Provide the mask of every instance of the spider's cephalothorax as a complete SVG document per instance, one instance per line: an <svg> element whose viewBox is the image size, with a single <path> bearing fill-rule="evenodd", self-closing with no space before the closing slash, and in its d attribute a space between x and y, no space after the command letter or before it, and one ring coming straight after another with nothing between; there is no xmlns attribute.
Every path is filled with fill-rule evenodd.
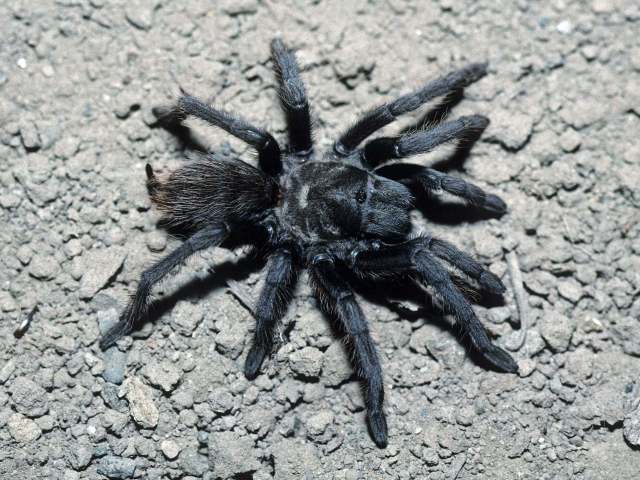
<svg viewBox="0 0 640 480"><path fill-rule="evenodd" d="M402 239L410 230L409 208L411 203L411 192L400 183L376 175L361 168L334 161L312 161L293 168L291 172L282 179L283 204L275 210L280 223L297 239L309 244L320 241L332 241L369 236L391 241Z"/></svg>
<svg viewBox="0 0 640 480"><path fill-rule="evenodd" d="M147 164L148 189L154 202L163 213L167 223L191 232L185 243L142 273L138 287L117 325L101 339L101 348L109 348L147 315L151 288L196 251L221 244L232 232L252 226L267 235L244 236L247 243L262 243L270 255L265 283L255 308L256 326L253 343L246 357L245 376L255 379L264 360L272 349L275 325L282 315L300 269L306 268L321 305L338 321L352 351L354 362L365 387L367 421L375 443L383 448L387 443L387 428L383 407L383 376L367 322L343 273L349 269L361 277L410 276L431 287L476 349L493 368L506 372L517 372L517 365L508 353L493 344L465 296L456 287L444 262L482 289L498 296L505 291L502 282L478 262L449 243L429 236L409 237L411 231L410 214L414 196L444 191L462 198L477 207L499 215L507 209L502 199L460 179L426 167L390 169L382 167L389 161L428 152L443 143L479 134L489 123L485 117L472 115L396 137L379 137L359 146L367 137L405 113L412 111L431 99L461 89L485 75L487 64L473 64L432 81L413 92L367 112L334 142L333 148L322 156L313 152L309 106L294 54L277 39L272 42L273 59L279 78L280 94L289 132L288 146L283 151L272 135L229 113L214 108L192 96L183 94L173 108L159 108L154 111L164 125L176 125L190 115L223 129L257 149L259 169L242 161L209 155L190 161L164 179L157 177Z"/></svg>

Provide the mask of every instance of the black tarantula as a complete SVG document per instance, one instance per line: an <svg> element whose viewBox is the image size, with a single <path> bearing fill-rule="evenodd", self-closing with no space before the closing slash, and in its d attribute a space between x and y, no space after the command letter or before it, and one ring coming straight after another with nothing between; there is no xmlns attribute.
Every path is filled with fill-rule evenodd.
<svg viewBox="0 0 640 480"><path fill-rule="evenodd" d="M485 128L489 120L479 115L466 116L397 137L378 137L358 147L371 134L430 100L459 90L486 75L486 64L475 63L430 82L415 91L368 111L339 137L331 150L320 155L314 151L309 106L294 54L277 38L271 45L288 132L288 146L283 150L272 135L225 111L215 109L198 99L183 93L174 107L154 109L159 119L177 125L190 115L222 129L257 149L259 169L239 160L206 155L185 164L162 180L146 165L149 193L169 224L192 232L182 245L142 273L139 284L119 322L103 336L100 345L104 350L131 331L147 314L151 288L195 252L220 245L234 232L243 231L245 243L263 243L270 255L265 284L255 307L256 328L252 345L246 358L245 376L253 380L273 346L275 326L285 309L299 271L306 267L314 290L322 306L338 320L353 353L353 360L364 386L368 427L377 446L387 446L387 427L383 406L383 378L379 359L365 317L345 276L349 270L364 278L408 274L432 289L469 339L472 346L495 370L517 373L518 365L507 352L493 344L465 296L456 287L442 260L477 283L483 290L499 296L506 289L499 278L450 243L426 235L410 238L413 195L445 191L493 214L503 214L507 207L500 198L458 178L421 166L405 176L386 174L378 168L389 161L425 153L446 142L462 139Z"/></svg>

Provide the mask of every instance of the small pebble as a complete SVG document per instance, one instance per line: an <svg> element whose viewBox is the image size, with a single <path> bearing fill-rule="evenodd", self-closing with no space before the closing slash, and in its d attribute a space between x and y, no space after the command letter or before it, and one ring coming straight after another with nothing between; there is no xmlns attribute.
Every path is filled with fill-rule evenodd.
<svg viewBox="0 0 640 480"><path fill-rule="evenodd" d="M323 356L321 351L313 347L304 347L303 349L293 352L289 358L289 363L293 371L299 375L305 377L314 378L318 376L322 367L322 358Z"/></svg>
<svg viewBox="0 0 640 480"><path fill-rule="evenodd" d="M97 470L98 473L112 479L124 479L133 478L136 468L136 464L134 459L117 457L115 456L107 456L102 459L98 465Z"/></svg>
<svg viewBox="0 0 640 480"><path fill-rule="evenodd" d="M556 28L558 32L564 34L568 34L572 32L573 28L573 27L572 23L568 20L564 20L557 24Z"/></svg>
<svg viewBox="0 0 640 480"><path fill-rule="evenodd" d="M181 377L181 371L172 364L166 361L159 363L153 363L148 365L143 368L142 373L151 385L160 387L164 392L170 392L179 384Z"/></svg>
<svg viewBox="0 0 640 480"><path fill-rule="evenodd" d="M115 346L108 349L104 352L104 368L102 375L105 381L118 385L122 384L124 379L127 356L126 352L122 352Z"/></svg>
<svg viewBox="0 0 640 480"><path fill-rule="evenodd" d="M154 402L151 388L146 385L137 377L131 377L126 380L124 384L127 390L126 397L129 403L129 407L131 415L137 424L144 428L156 428L159 418L159 412Z"/></svg>
<svg viewBox="0 0 640 480"><path fill-rule="evenodd" d="M147 247L153 252L159 252L163 251L166 247L167 243L166 235L159 231L153 231L147 235L146 239Z"/></svg>
<svg viewBox="0 0 640 480"><path fill-rule="evenodd" d="M17 442L25 444L35 441L40 437L42 433L36 422L18 413L14 413L8 420L7 425L11 435Z"/></svg>
<svg viewBox="0 0 640 480"><path fill-rule="evenodd" d="M172 440L163 440L160 445L161 450L165 457L171 460L177 458L181 450L180 446L176 442Z"/></svg>
<svg viewBox="0 0 640 480"><path fill-rule="evenodd" d="M567 128L563 133L560 138L560 144L562 149L567 153L574 152L580 147L581 143L581 135L572 128Z"/></svg>

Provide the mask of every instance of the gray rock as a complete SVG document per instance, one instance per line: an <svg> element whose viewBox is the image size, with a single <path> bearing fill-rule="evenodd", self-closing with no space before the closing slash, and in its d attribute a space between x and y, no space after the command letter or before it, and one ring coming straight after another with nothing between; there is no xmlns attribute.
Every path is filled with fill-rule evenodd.
<svg viewBox="0 0 640 480"><path fill-rule="evenodd" d="M14 413L10 408L5 408L1 410L0 411L0 428L3 428L7 423L9 419Z"/></svg>
<svg viewBox="0 0 640 480"><path fill-rule="evenodd" d="M472 407L466 407L457 411L456 416L456 422L460 425L465 426L469 426L473 424L474 418L474 413Z"/></svg>
<svg viewBox="0 0 640 480"><path fill-rule="evenodd" d="M146 243L148 248L153 252L159 252L163 251L166 247L167 243L167 239L165 234L160 231L155 230L149 233L146 238Z"/></svg>
<svg viewBox="0 0 640 480"><path fill-rule="evenodd" d="M80 144L80 140L78 137L71 135L64 135L55 145L54 150L54 154L59 157L63 159L67 159L73 157L77 152Z"/></svg>
<svg viewBox="0 0 640 480"><path fill-rule="evenodd" d="M580 147L581 143L581 135L572 128L567 128L563 133L560 138L560 145L563 150L568 153L576 151Z"/></svg>
<svg viewBox="0 0 640 480"><path fill-rule="evenodd" d="M20 125L20 133L23 145L27 150L31 151L39 149L42 145L40 135L37 126L34 122L30 121L23 121Z"/></svg>
<svg viewBox="0 0 640 480"><path fill-rule="evenodd" d="M39 385L33 381L25 377L18 377L12 383L9 388L15 408L18 412L30 417L38 417L47 413L49 409L46 391Z"/></svg>
<svg viewBox="0 0 640 480"><path fill-rule="evenodd" d="M0 310L3 312L11 312L17 310L18 306L16 302L10 292L6 291L0 291Z"/></svg>
<svg viewBox="0 0 640 480"><path fill-rule="evenodd" d="M631 445L635 447L640 447L640 403L639 401L635 408L625 415L623 423L623 434L626 441Z"/></svg>
<svg viewBox="0 0 640 480"><path fill-rule="evenodd" d="M102 418L103 424L105 428L119 436L122 432L126 426L128 422L128 415L119 412L115 410L107 409Z"/></svg>
<svg viewBox="0 0 640 480"><path fill-rule="evenodd" d="M591 8L594 13L599 14L612 13L617 7L617 2L609 0L593 0L591 3Z"/></svg>
<svg viewBox="0 0 640 480"><path fill-rule="evenodd" d="M608 106L604 102L600 102L595 99L586 98L582 102L571 102L563 107L560 112L560 116L565 123L571 126L576 130L580 130L599 121L606 113Z"/></svg>
<svg viewBox="0 0 640 480"><path fill-rule="evenodd" d="M148 380L151 385L160 387L163 391L168 392L173 391L180 381L182 372L172 364L166 361L155 363L145 366L142 371L143 376Z"/></svg>
<svg viewBox="0 0 640 480"><path fill-rule="evenodd" d="M217 349L222 353L234 359L238 357L242 353L246 335L246 331L243 325L228 318L224 318L216 323L220 330L215 339Z"/></svg>
<svg viewBox="0 0 640 480"><path fill-rule="evenodd" d="M84 470L89 464L93 456L93 450L90 444L77 444L72 448L71 448L66 451L66 457L70 465L76 470Z"/></svg>
<svg viewBox="0 0 640 480"><path fill-rule="evenodd" d="M563 352L567 350L576 326L575 321L557 312L545 312L540 325L540 333L545 341L551 348L555 352Z"/></svg>
<svg viewBox="0 0 640 480"><path fill-rule="evenodd" d="M428 466L435 466L439 464L439 457L436 449L429 447L424 447L421 451L421 457Z"/></svg>
<svg viewBox="0 0 640 480"><path fill-rule="evenodd" d="M97 315L98 327L102 336L114 326L116 325L119 320L119 316L118 311L114 308L109 308L109 309L97 311Z"/></svg>
<svg viewBox="0 0 640 480"><path fill-rule="evenodd" d="M321 435L324 433L328 426L332 424L334 420L334 416L332 412L328 410L323 410L309 418L306 425L308 432L312 435L316 436Z"/></svg>
<svg viewBox="0 0 640 480"><path fill-rule="evenodd" d="M214 351L209 353L206 357L199 361L195 368L184 376L183 383L181 387L189 391L192 395L194 402L203 402L207 401L210 391L214 387L224 382L226 376L231 369L231 364L230 360Z"/></svg>
<svg viewBox="0 0 640 480"><path fill-rule="evenodd" d="M197 448L193 447L186 448L180 453L178 461L180 467L187 475L191 475L199 477L203 475L210 468L206 457L198 452ZM244 453L237 452L239 456Z"/></svg>
<svg viewBox="0 0 640 480"><path fill-rule="evenodd" d="M137 424L144 428L156 428L159 418L159 412L153 400L152 389L146 385L137 377L132 377L125 380L126 392L126 397L129 403L129 407L131 415Z"/></svg>
<svg viewBox="0 0 640 480"><path fill-rule="evenodd" d="M44 415L44 416L37 418L35 421L43 432L48 432L54 429L56 425L56 418L52 415Z"/></svg>
<svg viewBox="0 0 640 480"><path fill-rule="evenodd" d="M52 255L40 254L33 255L33 257L29 266L29 273L35 278L42 280L48 280L56 277L60 271L60 266L57 260Z"/></svg>
<svg viewBox="0 0 640 480"><path fill-rule="evenodd" d="M209 464L216 476L220 478L228 478L245 474L256 471L260 468L260 463L258 459L258 452L254 445L254 441L249 437L242 437L234 432L213 432L209 434L208 444Z"/></svg>
<svg viewBox="0 0 640 480"><path fill-rule="evenodd" d="M527 115L517 112L512 112L504 110L499 110L491 114L491 121L486 134L487 139L494 141L502 145L505 149L513 151L518 150L523 147L528 140L531 134L533 126L532 119Z"/></svg>
<svg viewBox="0 0 640 480"><path fill-rule="evenodd" d="M105 456L100 462L97 468L98 473L112 479L122 479L133 478L136 468L135 461L132 459L113 456Z"/></svg>
<svg viewBox="0 0 640 480"><path fill-rule="evenodd" d="M215 388L211 393L208 398L209 404L214 412L218 414L224 414L229 412L233 408L234 402L234 398L227 388Z"/></svg>
<svg viewBox="0 0 640 480"><path fill-rule="evenodd" d="M152 27L154 7L153 6L153 2L147 2L135 0L133 1L127 2L125 9L125 18L135 27L142 30L148 30Z"/></svg>
<svg viewBox="0 0 640 480"><path fill-rule="evenodd" d="M301 377L317 378L322 368L322 352L316 348L312 347L305 347L292 353L289 357L289 363L292 370Z"/></svg>
<svg viewBox="0 0 640 480"><path fill-rule="evenodd" d="M338 341L334 341L327 349L324 353L322 369L322 380L326 385L333 386L337 386L350 378L353 372L346 349L342 342Z"/></svg>
<svg viewBox="0 0 640 480"><path fill-rule="evenodd" d="M583 290L581 286L576 280L572 279L562 281L558 282L558 291L559 295L574 304L578 302L582 298L584 294Z"/></svg>
<svg viewBox="0 0 640 480"><path fill-rule="evenodd" d="M551 290L557 281L557 278L553 275L545 271L540 270L536 270L525 275L525 285L533 292L541 296L547 296L550 294Z"/></svg>
<svg viewBox="0 0 640 480"><path fill-rule="evenodd" d="M108 348L104 353L104 369L101 376L108 382L118 385L122 383L124 379L127 356L126 352L122 352L116 347Z"/></svg>
<svg viewBox="0 0 640 480"><path fill-rule="evenodd" d="M183 300L178 302L172 311L171 320L172 327L179 333L186 336L191 336L198 324L203 320L204 314L204 310L199 306Z"/></svg>
<svg viewBox="0 0 640 480"><path fill-rule="evenodd" d="M15 362L12 358L6 361L0 370L0 384L4 384L11 376L15 370L16 366Z"/></svg>
<svg viewBox="0 0 640 480"><path fill-rule="evenodd" d="M181 447L173 440L165 440L160 443L160 448L165 457L170 460L177 458L181 451Z"/></svg>
<svg viewBox="0 0 640 480"><path fill-rule="evenodd" d="M314 450L307 444L300 443L300 440L284 439L279 442L273 444L275 479L280 480L299 478L315 478L321 470L321 465Z"/></svg>
<svg viewBox="0 0 640 480"><path fill-rule="evenodd" d="M36 422L18 413L15 413L8 419L7 424L9 432L14 439L15 440L20 443L29 443L39 438L42 432Z"/></svg>
<svg viewBox="0 0 640 480"><path fill-rule="evenodd" d="M410 346L420 353L425 352L434 357L442 366L452 369L457 369L464 363L467 354L464 348L454 335L433 324L427 324L413 332ZM430 378L435 380L441 371L437 367L420 373L423 382Z"/></svg>
<svg viewBox="0 0 640 480"><path fill-rule="evenodd" d="M79 296L83 299L90 299L108 283L117 273L121 268L127 255L125 248L113 246L106 249L92 250L84 254L81 258L84 273L80 282Z"/></svg>

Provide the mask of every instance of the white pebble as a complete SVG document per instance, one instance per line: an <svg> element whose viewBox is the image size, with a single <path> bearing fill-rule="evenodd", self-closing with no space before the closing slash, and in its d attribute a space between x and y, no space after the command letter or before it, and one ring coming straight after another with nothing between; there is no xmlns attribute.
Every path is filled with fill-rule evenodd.
<svg viewBox="0 0 640 480"><path fill-rule="evenodd" d="M572 23L568 20L562 20L556 27L557 31L563 34L568 34L572 32L573 27Z"/></svg>

